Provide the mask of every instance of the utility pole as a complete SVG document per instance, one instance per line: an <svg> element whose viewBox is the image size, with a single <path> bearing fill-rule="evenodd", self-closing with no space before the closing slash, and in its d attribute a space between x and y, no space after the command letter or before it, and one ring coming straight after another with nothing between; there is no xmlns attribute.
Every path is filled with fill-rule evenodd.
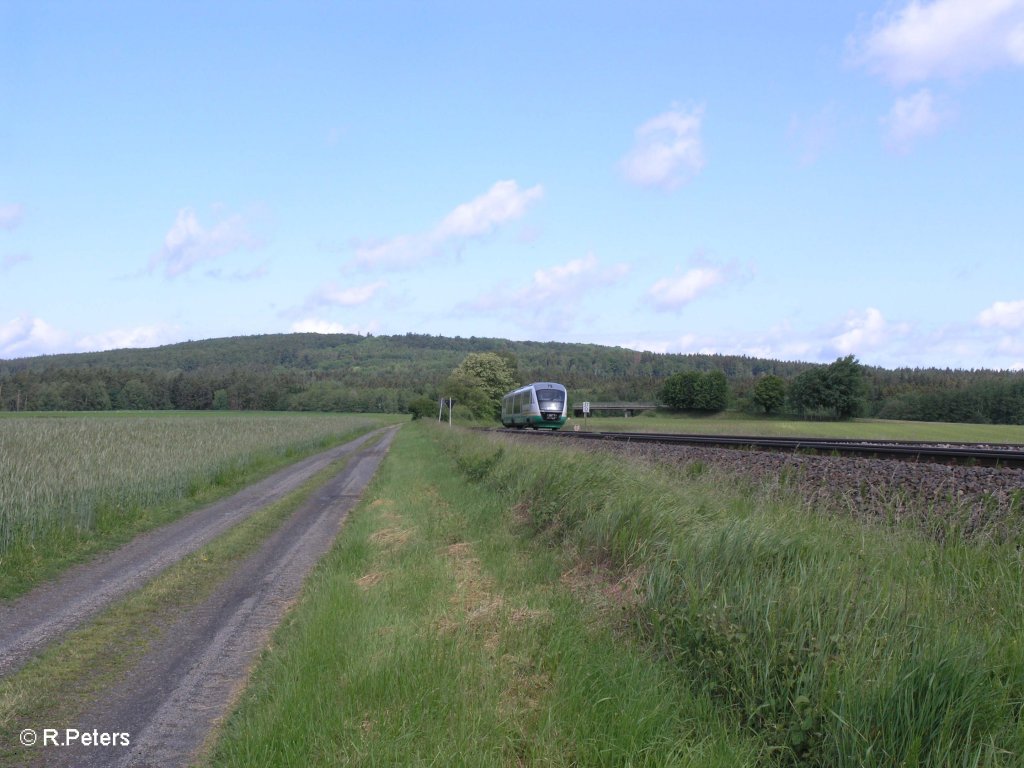
<svg viewBox="0 0 1024 768"><path fill-rule="evenodd" d="M450 427L452 423L452 415L453 399L450 397L446 398L442 397L439 400L439 414L438 418L439 424L442 420L445 405L447 404L448 410L448 422Z"/></svg>

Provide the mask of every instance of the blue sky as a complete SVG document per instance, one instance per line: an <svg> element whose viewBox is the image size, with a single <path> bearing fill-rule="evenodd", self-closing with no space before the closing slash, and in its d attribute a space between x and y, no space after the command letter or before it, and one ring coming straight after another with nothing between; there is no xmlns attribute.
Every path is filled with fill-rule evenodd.
<svg viewBox="0 0 1024 768"><path fill-rule="evenodd" d="M711 352L826 362L847 354L884 367L1024 368L1024 0L934 0L930 2L447 2L0 2L0 358L160 344L213 337L301 331L480 336L593 343L664 352Z"/></svg>

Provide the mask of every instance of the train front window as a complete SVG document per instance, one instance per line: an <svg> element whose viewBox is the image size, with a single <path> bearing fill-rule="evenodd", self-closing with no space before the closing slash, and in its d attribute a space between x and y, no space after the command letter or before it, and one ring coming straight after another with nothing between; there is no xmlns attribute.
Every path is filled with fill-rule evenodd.
<svg viewBox="0 0 1024 768"><path fill-rule="evenodd" d="M565 392L554 389L536 389L539 408L542 410L562 410L565 402Z"/></svg>

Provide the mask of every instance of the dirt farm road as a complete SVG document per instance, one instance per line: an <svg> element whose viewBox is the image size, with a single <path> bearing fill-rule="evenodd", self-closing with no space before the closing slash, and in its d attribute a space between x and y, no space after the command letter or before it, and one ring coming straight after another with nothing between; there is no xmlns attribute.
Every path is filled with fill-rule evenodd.
<svg viewBox="0 0 1024 768"><path fill-rule="evenodd" d="M122 680L91 702L71 726L85 732L130 734L129 745L76 747L37 746L27 754L28 764L91 766L187 766L243 686L252 663L298 593L315 563L331 546L348 511L354 506L386 453L397 428L387 428L378 442L367 447L371 434L302 461L234 495L163 528L140 536L127 546L5 606L0 606L0 678L11 673L43 647L257 510L290 493L317 472L343 456L350 456L343 469L321 486L199 605L170 620L173 624Z"/></svg>

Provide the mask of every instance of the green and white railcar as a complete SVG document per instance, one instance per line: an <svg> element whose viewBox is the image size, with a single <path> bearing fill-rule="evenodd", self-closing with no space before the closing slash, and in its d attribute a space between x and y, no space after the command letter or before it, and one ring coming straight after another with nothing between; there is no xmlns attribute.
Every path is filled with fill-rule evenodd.
<svg viewBox="0 0 1024 768"><path fill-rule="evenodd" d="M502 398L501 421L505 427L558 429L564 425L568 416L568 401L566 389L563 385L551 382L536 382L508 393Z"/></svg>

